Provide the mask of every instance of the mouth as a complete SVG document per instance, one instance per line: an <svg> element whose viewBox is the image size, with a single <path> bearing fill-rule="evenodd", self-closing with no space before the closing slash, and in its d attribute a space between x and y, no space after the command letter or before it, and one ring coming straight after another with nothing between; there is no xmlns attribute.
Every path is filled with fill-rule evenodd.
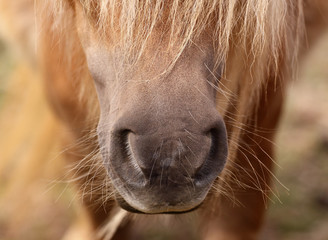
<svg viewBox="0 0 328 240"><path fill-rule="evenodd" d="M194 211L199 208L202 204L202 202L195 206L188 209L183 208L179 209L175 206L170 206L162 207L152 211L145 211L139 210L133 207L128 203L125 200L122 196L118 195L116 196L116 200L120 207L127 211L132 212L130 213L145 214L149 215L162 214L181 214L188 213Z"/></svg>
<svg viewBox="0 0 328 240"><path fill-rule="evenodd" d="M189 212L198 208L205 199L210 189L225 165L227 153L226 132L222 125L197 134L183 131L175 131L174 133L138 134L126 128L119 127L108 136L99 134L101 148L104 162L110 178L116 191L116 201L122 208L130 212L145 214L176 214Z"/></svg>

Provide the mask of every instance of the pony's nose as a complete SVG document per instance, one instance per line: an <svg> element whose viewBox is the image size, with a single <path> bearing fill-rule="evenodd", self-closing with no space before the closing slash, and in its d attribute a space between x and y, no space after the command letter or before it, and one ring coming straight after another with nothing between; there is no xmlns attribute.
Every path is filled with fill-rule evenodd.
<svg viewBox="0 0 328 240"><path fill-rule="evenodd" d="M182 130L170 131L159 131L149 134L139 134L128 130L124 131L125 135L126 147L129 159L134 165L140 169L149 184L155 186L165 186L191 184L205 185L211 183L218 175L221 171L225 163L227 154L226 133L224 123L219 119L209 125L206 131L194 131L186 129Z"/></svg>
<svg viewBox="0 0 328 240"><path fill-rule="evenodd" d="M211 136L203 135L190 135L187 133L179 133L174 136L169 136L162 138L159 136L154 135L148 136L143 136L137 135L130 133L128 139L128 143L131 150L132 161L135 160L147 179L153 184L159 183L162 185L163 183L168 184L170 182L178 184L192 181L197 171L202 165L204 160L210 151L211 145Z"/></svg>

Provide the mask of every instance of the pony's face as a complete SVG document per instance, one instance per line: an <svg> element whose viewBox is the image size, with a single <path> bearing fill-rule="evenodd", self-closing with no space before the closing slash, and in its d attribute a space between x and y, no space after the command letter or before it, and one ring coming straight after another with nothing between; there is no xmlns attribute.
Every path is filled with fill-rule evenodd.
<svg viewBox="0 0 328 240"><path fill-rule="evenodd" d="M187 47L180 55L173 68L170 69L172 59L175 55L174 50L170 51L166 48L165 39L161 34L153 34L137 64L133 65L128 65L129 60L120 45L112 46L105 39L100 40L94 32L88 28L88 24L83 15L83 10L76 6L76 11L79 34L87 60L89 69L95 84L99 100L101 113L98 128L99 145L102 155L103 163L116 190L116 199L121 206L129 211L148 213L185 212L196 208L202 203L215 180L223 169L227 156L227 136L224 122L216 108L216 92L215 88L220 75L220 69L214 72L213 48L205 36L200 38L200 44L194 44Z"/></svg>

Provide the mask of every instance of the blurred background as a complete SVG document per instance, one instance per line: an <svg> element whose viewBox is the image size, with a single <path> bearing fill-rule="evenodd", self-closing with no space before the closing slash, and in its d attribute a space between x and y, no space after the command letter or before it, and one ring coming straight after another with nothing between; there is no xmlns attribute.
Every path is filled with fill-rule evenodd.
<svg viewBox="0 0 328 240"><path fill-rule="evenodd" d="M270 207L263 239L310 240L328 240L328 234L328 31L316 44L300 63L297 79L290 85L285 106L285 110L277 137L277 149L276 160L278 165L276 169L276 175L281 184L276 182L279 200L273 197Z"/></svg>
<svg viewBox="0 0 328 240"><path fill-rule="evenodd" d="M41 80L30 59L0 38L0 240L9 240L68 239L74 232L67 230L74 219L82 219L83 212L73 188L64 180L66 168L63 159L63 152L70 149L63 149L56 133L61 132L65 133L47 106L46 99L43 94ZM328 48L328 31L300 64L297 80L291 83L277 140L277 159L276 175L280 182L276 182L275 186L278 197L272 196L264 229L262 235L262 239L301 240L328 240L328 234Z"/></svg>

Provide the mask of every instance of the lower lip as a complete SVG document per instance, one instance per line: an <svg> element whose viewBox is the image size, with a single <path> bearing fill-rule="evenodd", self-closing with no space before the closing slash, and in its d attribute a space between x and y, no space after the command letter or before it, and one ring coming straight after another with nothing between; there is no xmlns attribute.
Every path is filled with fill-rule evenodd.
<svg viewBox="0 0 328 240"><path fill-rule="evenodd" d="M181 208L181 210L179 209L170 210L170 207L164 207L169 209L167 210L150 211L148 212L139 210L133 207L125 201L122 197L121 197L116 198L116 199L119 205L124 209L128 211L133 213L144 214L180 214L187 213L193 211L197 209L201 206L202 202L199 204L191 208L185 209ZM175 207L171 207L172 209Z"/></svg>

